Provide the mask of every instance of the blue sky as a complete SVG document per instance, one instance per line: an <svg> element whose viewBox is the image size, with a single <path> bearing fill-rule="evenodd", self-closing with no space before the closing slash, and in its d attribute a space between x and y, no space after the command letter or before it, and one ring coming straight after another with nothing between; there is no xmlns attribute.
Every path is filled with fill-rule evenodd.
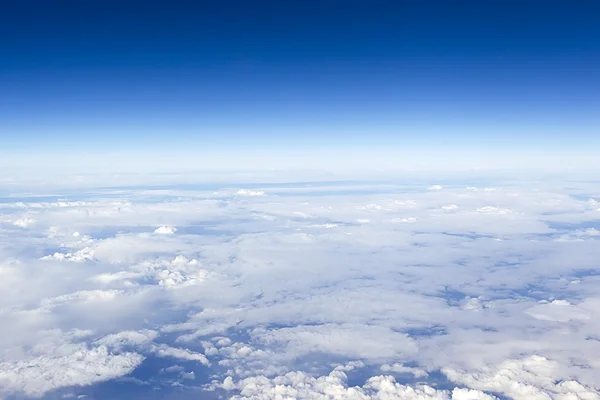
<svg viewBox="0 0 600 400"><path fill-rule="evenodd" d="M536 152L550 154L589 152L590 144L598 144L600 93L600 29L596 20L600 7L593 2L512 2L425 2L418 5L401 2L315 1L199 2L193 4L154 2L119 4L108 2L63 2L56 4L41 2L10 5L0 17L0 132L4 158L44 157L49 154L84 157L119 152L141 160L165 153L194 155L239 154L255 151L271 154L315 155L314 149L336 151L340 158L348 151L367 150L373 155L410 149L415 151L456 149L499 156L504 154Z"/></svg>

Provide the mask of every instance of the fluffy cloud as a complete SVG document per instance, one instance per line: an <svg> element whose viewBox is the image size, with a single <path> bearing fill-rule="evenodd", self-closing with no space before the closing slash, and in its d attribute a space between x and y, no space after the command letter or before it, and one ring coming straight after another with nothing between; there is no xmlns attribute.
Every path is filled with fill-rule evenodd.
<svg viewBox="0 0 600 400"><path fill-rule="evenodd" d="M109 347L118 350L130 348L142 349L159 357L167 357L191 361L198 361L205 365L211 365L205 355L185 349L172 347L164 344L155 344L154 341L159 336L158 332L150 330L144 330L142 331L126 331L115 334L108 335L96 342Z"/></svg>
<svg viewBox="0 0 600 400"><path fill-rule="evenodd" d="M494 368L485 368L479 371L458 371L450 368L442 370L452 380L466 385L473 388L501 393L516 400L543 400L555 398L560 399L600 399L600 394L596 390L588 388L576 381L572 380L556 381L554 372L561 368L557 363L540 356L534 355L521 360L507 360Z"/></svg>
<svg viewBox="0 0 600 400"><path fill-rule="evenodd" d="M292 372L270 379L264 376L251 377L235 382L230 376L216 386L229 391L238 391L240 395L235 395L230 398L239 400L246 399L259 400L282 399L314 399L395 400L491 400L496 398L476 390L456 389L452 392L441 390L425 385L408 386L400 384L391 376L380 375L369 378L363 386L349 386L345 368L337 368L328 375L315 377L302 372Z"/></svg>
<svg viewBox="0 0 600 400"><path fill-rule="evenodd" d="M191 361L195 361L207 366L211 364L203 354L180 348L171 347L165 344L156 343L159 333L151 330L133 331L125 331L108 335L92 341L95 332L89 331L75 330L68 332L57 330L37 332L32 346L22 347L5 348L3 358L8 354L20 354L20 359L5 360L0 363L0 390L5 393L23 393L32 397L39 397L50 391L64 387L88 385L117 378L133 372L143 361L148 353L160 357Z"/></svg>
<svg viewBox="0 0 600 400"><path fill-rule="evenodd" d="M177 230L175 227L161 226L154 231L154 233L162 235L173 235Z"/></svg>
<svg viewBox="0 0 600 400"><path fill-rule="evenodd" d="M66 261L79 262L90 261L94 259L94 250L86 247L80 250L73 252L62 253L60 252L56 252L50 255L47 255L41 258L43 260L51 260Z"/></svg>
<svg viewBox="0 0 600 400"><path fill-rule="evenodd" d="M309 398L490 400L498 396L520 399L598 399L597 377L600 373L600 281L594 272L598 266L598 189L594 184L573 183L545 188L542 183L485 182L480 189L458 185L400 185L359 184L265 185L269 194L247 189L232 192L229 185L207 189L98 189L65 199L43 202L30 198L0 205L0 395L40 396L61 388L83 386L124 377L136 383L136 369L151 371L151 360L183 365L176 370L161 364L147 386L171 391L176 385L227 391L227 395L242 399ZM36 223L15 224L33 216Z"/></svg>
<svg viewBox="0 0 600 400"><path fill-rule="evenodd" d="M112 353L106 346L100 345L96 346L77 341L84 338L88 333L51 331L40 333L31 354L19 360L9 360L0 362L0 390L6 393L22 392L29 396L38 397L51 390L72 385L87 385L115 378L132 372L145 359L142 355L132 352Z"/></svg>
<svg viewBox="0 0 600 400"><path fill-rule="evenodd" d="M10 363L0 363L0 390L7 392L22 392L29 396L40 396L49 391L54 389L76 385L87 385L112 379L128 374L141 364L143 356L133 353L127 353L116 355L110 354L104 346L90 349L82 345L78 348L73 350L70 354L52 357L47 356Z"/></svg>
<svg viewBox="0 0 600 400"><path fill-rule="evenodd" d="M32 218L23 217L25 218L16 219L13 223L13 225L22 228L26 228L32 226L33 224L34 226L36 221Z"/></svg>

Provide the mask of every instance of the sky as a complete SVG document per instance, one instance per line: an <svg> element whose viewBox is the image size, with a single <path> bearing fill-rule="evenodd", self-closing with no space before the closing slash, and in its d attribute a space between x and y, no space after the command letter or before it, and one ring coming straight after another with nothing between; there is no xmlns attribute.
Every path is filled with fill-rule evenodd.
<svg viewBox="0 0 600 400"><path fill-rule="evenodd" d="M373 165L384 168L436 165L438 169L452 166L477 167L484 165L556 166L571 163L589 165L600 139L600 25L596 22L600 7L597 2L526 2L436 1L414 2L370 1L254 1L184 2L26 1L4 5L0 18L0 153L2 167L64 165L74 168L89 164L127 168L137 163L143 169L170 167L228 168L237 163L246 168Z"/></svg>
<svg viewBox="0 0 600 400"><path fill-rule="evenodd" d="M280 398L346 400L600 400L600 245L600 156L600 4L596 1L285 1L28 1L0 2L0 349L0 399L194 399L271 400Z"/></svg>

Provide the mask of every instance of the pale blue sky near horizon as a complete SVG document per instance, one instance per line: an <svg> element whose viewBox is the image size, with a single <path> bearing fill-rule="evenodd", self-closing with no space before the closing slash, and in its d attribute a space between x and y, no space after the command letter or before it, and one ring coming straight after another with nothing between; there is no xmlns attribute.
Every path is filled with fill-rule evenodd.
<svg viewBox="0 0 600 400"><path fill-rule="evenodd" d="M440 152L455 151L462 157L525 157L568 157L576 161L578 153L593 156L593 147L600 144L600 29L594 18L600 7L592 1L575 7L567 2L538 3L528 2L433 4L411 5L400 2L256 2L197 3L186 8L159 2L147 2L142 10L135 4L65 2L62 6L12 4L1 17L0 51L5 55L0 62L0 154L6 163L69 159L75 165L109 154L149 161L161 155L176 164L178 157L229 157L229 164L254 152L268 166L267 158L296 158L296 164L335 153L330 162L364 152L368 158L422 155L436 161Z"/></svg>

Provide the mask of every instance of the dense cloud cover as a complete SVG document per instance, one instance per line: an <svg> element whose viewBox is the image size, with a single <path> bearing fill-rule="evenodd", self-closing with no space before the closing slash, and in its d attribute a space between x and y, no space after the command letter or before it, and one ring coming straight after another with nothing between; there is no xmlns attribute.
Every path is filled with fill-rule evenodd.
<svg viewBox="0 0 600 400"><path fill-rule="evenodd" d="M31 397L58 398L150 398L321 399L600 399L600 188L591 182L487 181L476 182L360 183L240 185L236 186L88 189L63 193L26 193L4 188L0 209L0 398Z"/></svg>

